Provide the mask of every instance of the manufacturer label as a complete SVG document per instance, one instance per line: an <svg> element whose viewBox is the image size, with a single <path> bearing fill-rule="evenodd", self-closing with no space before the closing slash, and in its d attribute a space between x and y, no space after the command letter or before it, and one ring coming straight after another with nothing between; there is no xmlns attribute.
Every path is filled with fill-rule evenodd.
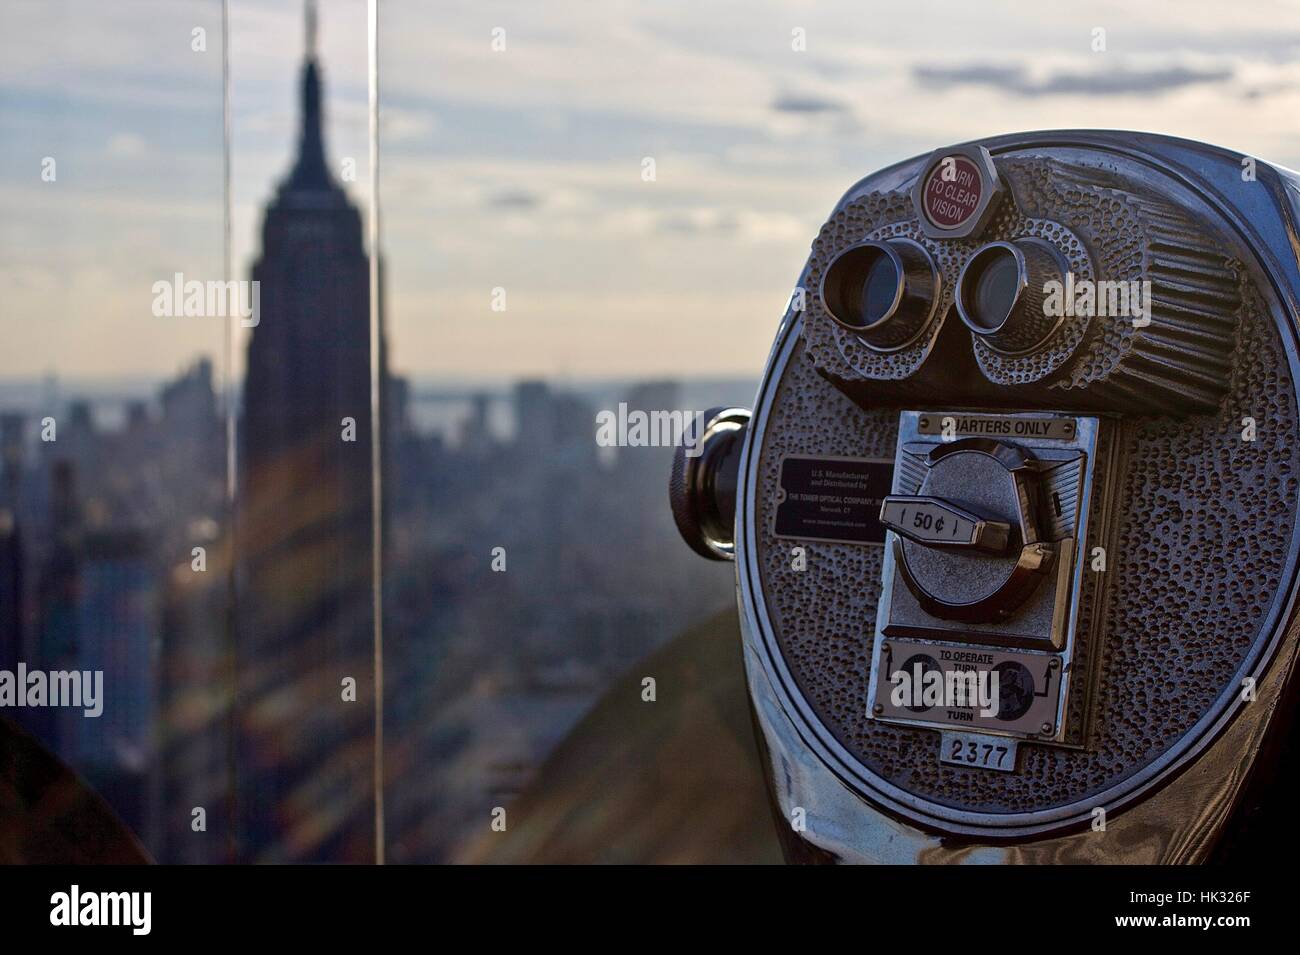
<svg viewBox="0 0 1300 955"><path fill-rule="evenodd" d="M773 530L776 537L808 539L847 543L884 545L885 531L879 520L882 501L890 492L893 480L894 462L889 459L871 459L840 457L785 456L781 463L780 485Z"/></svg>

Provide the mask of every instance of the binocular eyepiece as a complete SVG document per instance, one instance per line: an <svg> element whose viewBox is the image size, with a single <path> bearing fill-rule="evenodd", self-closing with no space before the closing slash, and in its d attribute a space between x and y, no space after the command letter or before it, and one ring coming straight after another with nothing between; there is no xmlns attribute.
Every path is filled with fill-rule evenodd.
<svg viewBox="0 0 1300 955"><path fill-rule="evenodd" d="M822 280L821 298L830 317L842 327L857 334L871 347L881 351L894 351L915 341L931 316L938 299L939 276L928 252L917 242L903 237L882 241L871 241L852 246L837 255L830 264Z"/></svg>
<svg viewBox="0 0 1300 955"><path fill-rule="evenodd" d="M835 255L821 281L820 296L829 317L844 329L857 335L870 349L883 352L896 351L914 342L924 329L940 297L941 278L926 248L911 239L897 238L854 245ZM955 307L962 322L993 350L1005 355L1023 355L1043 344L1064 319L1064 313L1053 315L1042 307L1046 289L1053 281L1063 286L1069 266L1051 244L1032 237L1009 241L994 241L981 246L967 259L956 282Z"/></svg>
<svg viewBox="0 0 1300 955"><path fill-rule="evenodd" d="M958 278L955 300L956 310L963 323L990 348L1004 355L1024 355L1045 343L1064 319L1064 314L1053 315L1044 307L1045 291L1054 281L1061 287L1069 267L1052 245L1037 238L1023 238L1012 241L995 241L980 247L967 261Z"/></svg>

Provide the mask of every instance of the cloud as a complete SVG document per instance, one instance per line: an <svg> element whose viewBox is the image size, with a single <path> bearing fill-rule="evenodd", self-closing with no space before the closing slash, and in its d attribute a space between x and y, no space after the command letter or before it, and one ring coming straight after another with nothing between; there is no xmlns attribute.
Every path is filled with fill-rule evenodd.
<svg viewBox="0 0 1300 955"><path fill-rule="evenodd" d="M526 211L535 209L543 203L543 197L536 193L524 190L508 190L491 195L486 199L486 204L491 207L505 209Z"/></svg>
<svg viewBox="0 0 1300 955"><path fill-rule="evenodd" d="M147 144L141 136L128 132L120 132L112 135L106 145L107 154L116 158L134 159L145 155L147 151Z"/></svg>
<svg viewBox="0 0 1300 955"><path fill-rule="evenodd" d="M945 89L964 86L984 86L1024 97L1075 95L1105 97L1160 93L1197 84L1225 82L1235 75L1231 68L1195 68L1178 65L1145 70L1124 68L1082 71L1058 70L1036 79L1022 67L987 64L973 64L954 67L918 65L913 68L913 75L919 85L933 89Z"/></svg>
<svg viewBox="0 0 1300 955"><path fill-rule="evenodd" d="M785 93L778 96L772 104L772 109L778 112L800 114L836 114L844 112L847 107L841 102L813 94L803 94Z"/></svg>
<svg viewBox="0 0 1300 955"><path fill-rule="evenodd" d="M737 233L740 227L739 216L733 211L708 208L699 208L666 213L657 217L656 227L659 232L666 234L731 236Z"/></svg>
<svg viewBox="0 0 1300 955"><path fill-rule="evenodd" d="M650 215L654 231L662 235L711 237L722 239L734 239L749 242L781 242L796 241L807 234L807 224L796 217L777 213L767 213L729 208L700 206Z"/></svg>
<svg viewBox="0 0 1300 955"><path fill-rule="evenodd" d="M417 111L385 104L381 104L380 113L383 140L387 143L426 141L438 128L436 117L429 111Z"/></svg>

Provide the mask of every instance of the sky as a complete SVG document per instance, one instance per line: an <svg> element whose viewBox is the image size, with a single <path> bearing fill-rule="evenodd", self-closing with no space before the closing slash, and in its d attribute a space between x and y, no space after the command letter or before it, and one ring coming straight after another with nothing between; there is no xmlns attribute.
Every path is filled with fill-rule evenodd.
<svg viewBox="0 0 1300 955"><path fill-rule="evenodd" d="M879 167L958 141L1032 128L1132 128L1204 140L1300 168L1300 5L1289 3L768 2L545 2L380 0L380 194L387 327L395 370L430 380L757 375L818 227L848 186ZM0 5L0 278L5 288L0 377L170 376L202 352L220 354L221 320L156 318L150 311L152 282L173 274L218 279L222 265L221 4L215 0L4 0ZM303 31L300 0L230 0L232 260L240 277L256 255L261 209L291 162ZM319 43L324 72L330 161L356 160L357 181L345 185L364 210L367 199L367 38L364 0L321 0ZM56 157L58 180L42 182L41 162ZM206 29L206 52L193 49L194 29ZM505 289L506 311L492 310L495 289ZM643 179L645 159L654 159L655 180Z"/></svg>

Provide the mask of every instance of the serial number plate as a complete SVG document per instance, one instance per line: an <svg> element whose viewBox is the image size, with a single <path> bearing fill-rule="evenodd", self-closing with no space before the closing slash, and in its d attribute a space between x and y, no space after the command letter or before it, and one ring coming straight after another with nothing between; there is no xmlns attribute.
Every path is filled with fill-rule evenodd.
<svg viewBox="0 0 1300 955"><path fill-rule="evenodd" d="M1061 660L1057 654L890 638L881 640L868 708L873 717L884 721L1038 739L1057 736L1057 714L1061 693Z"/></svg>
<svg viewBox="0 0 1300 955"><path fill-rule="evenodd" d="M938 759L942 763L1008 772L1016 771L1018 744L1015 739L971 733L942 732Z"/></svg>

